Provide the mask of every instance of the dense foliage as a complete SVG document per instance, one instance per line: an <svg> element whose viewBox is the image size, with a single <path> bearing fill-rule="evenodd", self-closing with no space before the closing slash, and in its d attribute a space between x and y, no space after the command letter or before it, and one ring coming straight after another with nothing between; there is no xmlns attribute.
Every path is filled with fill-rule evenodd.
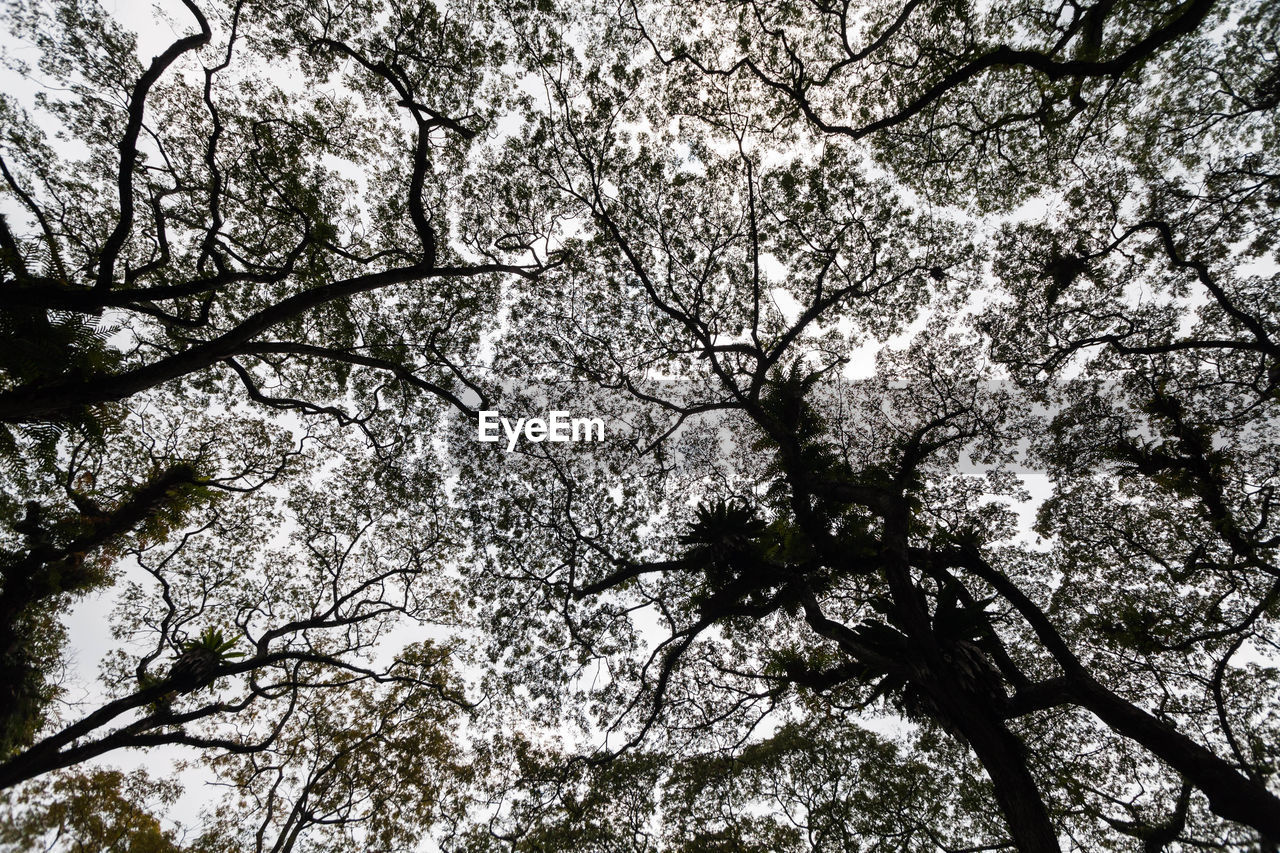
<svg viewBox="0 0 1280 853"><path fill-rule="evenodd" d="M91 0L22 0L5 11L14 94L0 97L0 782L8 792L0 844L132 850L852 851L1275 850L1280 841L1280 525L1277 521L1280 387L1280 8L1263 0L1018 3L744 0L699 3L358 0L349 4L182 0L157 51ZM560 410L606 422L604 442L478 442L479 411L529 418ZM65 671L85 596L107 596L115 608L98 686L69 684ZM173 758L222 786L185 831L164 813L182 798L176 780L112 767L141 750Z"/></svg>

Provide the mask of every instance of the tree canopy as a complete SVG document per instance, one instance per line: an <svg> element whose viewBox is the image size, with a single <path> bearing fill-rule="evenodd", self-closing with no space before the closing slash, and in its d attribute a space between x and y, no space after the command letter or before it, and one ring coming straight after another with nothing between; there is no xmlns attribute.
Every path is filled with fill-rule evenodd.
<svg viewBox="0 0 1280 853"><path fill-rule="evenodd" d="M1280 112L1280 6L1260 0L1095 2L522 0L356 0L350 4L188 0L165 7L167 25L139 31L92 0L19 0L4 11L11 93L0 96L0 781L9 848L156 850L801 851L1275 851L1280 843L1280 431ZM73 684L77 603L94 595L114 607L98 684ZM182 796L176 776L117 768L141 753L172 757L221 792L181 826L167 813ZM542 441L530 421L558 411L604 423L604 441ZM523 439L480 441L481 411L524 420Z"/></svg>

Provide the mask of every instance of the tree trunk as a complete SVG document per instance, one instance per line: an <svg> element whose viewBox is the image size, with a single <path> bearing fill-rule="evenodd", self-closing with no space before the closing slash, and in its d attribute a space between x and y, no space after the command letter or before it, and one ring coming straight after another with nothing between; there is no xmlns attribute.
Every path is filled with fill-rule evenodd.
<svg viewBox="0 0 1280 853"><path fill-rule="evenodd" d="M1071 650L1048 616L1007 577L986 563L977 552L967 553L955 552L955 564L967 568L989 583L1019 611L1063 670L1065 675L1065 698L1090 711L1114 731L1138 743L1176 770L1207 797L1212 811L1221 817L1256 829L1268 844L1280 839L1280 799L1261 784L1248 779L1229 763L1170 724L1159 719L1113 692L1094 678Z"/></svg>
<svg viewBox="0 0 1280 853"><path fill-rule="evenodd" d="M992 782L995 796L1014 844L1020 853L1060 853L1060 845L1037 785L1026 763L1024 745L1006 726L989 705L962 692L953 692L940 703L940 710L947 715L949 724L961 733L975 753Z"/></svg>
<svg viewBox="0 0 1280 853"><path fill-rule="evenodd" d="M1212 811L1222 818L1256 828L1262 835L1264 840L1271 843L1280 838L1280 800L1263 786L1247 778L1216 754L1192 740L1173 727L1111 692L1088 675L1076 675L1072 680L1076 701L1096 715L1113 730L1137 742L1180 773L1207 797Z"/></svg>

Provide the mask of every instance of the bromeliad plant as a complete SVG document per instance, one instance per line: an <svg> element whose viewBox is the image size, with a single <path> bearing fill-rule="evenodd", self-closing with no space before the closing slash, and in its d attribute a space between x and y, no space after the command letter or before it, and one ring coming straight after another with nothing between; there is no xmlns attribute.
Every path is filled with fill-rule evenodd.
<svg viewBox="0 0 1280 853"><path fill-rule="evenodd" d="M215 679L217 671L222 664L244 656L244 652L233 651L239 638L227 639L221 629L208 626L196 638L183 643L181 652L169 670L168 678L178 692L189 693L211 685Z"/></svg>

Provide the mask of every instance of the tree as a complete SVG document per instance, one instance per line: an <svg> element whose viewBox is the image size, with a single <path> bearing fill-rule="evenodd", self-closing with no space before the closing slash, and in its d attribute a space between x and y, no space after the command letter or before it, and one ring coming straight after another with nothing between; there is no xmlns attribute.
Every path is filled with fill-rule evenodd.
<svg viewBox="0 0 1280 853"><path fill-rule="evenodd" d="M317 16L308 4L184 3L178 37L149 62L138 63L136 39L96 3L13 4L4 21L11 35L33 47L36 63L10 62L16 72L43 87L32 114L7 96L0 105L0 164L7 207L0 228L0 410L6 547L0 561L0 679L4 684L0 784L5 787L124 748L184 744L243 753L270 748L306 695L358 690L362 680L418 688L445 704L435 674L398 658L373 664L382 636L398 622L438 617L444 608L430 600L423 564L440 559L423 503L394 523L420 537L397 553L384 536L375 555L364 551L364 535L389 519L388 502L411 497L430 472L400 476L387 462L384 492L362 482L363 511L344 506L338 526L313 492L311 506L287 508L307 477L343 458L413 453L433 407L403 413L419 392L467 412L479 389L453 362L470 357L491 311L497 274L536 275L554 261L535 246L493 245L477 235L453 235L458 199L474 163L470 141L486 132L506 94L490 69L502 46L485 42L483 21L457 20L430 7L368 6ZM125 591L106 699L96 708L57 710L64 641L61 618L75 597L112 586ZM287 415L315 416L307 426L247 411L244 401ZM272 705L271 724L249 733L234 726ZM281 526L298 534L286 547L267 547ZM366 446L344 435L345 426L360 427Z"/></svg>
<svg viewBox="0 0 1280 853"><path fill-rule="evenodd" d="M1274 276L1237 273L1275 260L1270 199L1274 189L1273 10L1184 6L1019 8L733 4L710 16L704 7L635 4L595 29L618 46L612 66L531 49L550 96L526 118L544 153L530 164L528 183L549 187L588 223L580 261L556 273L557 292L527 292L528 325L513 329L501 368L530 382L565 377L548 396L561 408L608 405L633 436L610 461L532 447L520 461L477 460L478 482L463 502L483 533L475 564L497 604L485 611L499 642L526 652L496 657L555 708L563 680L587 683L570 700L613 738L595 760L657 741L667 749L741 756L761 720L808 719L793 692L816 691L850 714L887 702L912 723L946 731L980 760L1006 827L976 844L1058 851L1062 835L1162 849L1181 842L1273 849L1278 833L1271 720L1255 697L1272 692L1276 566L1270 426L1276 397ZM1039 514L1040 547L1021 542L1006 499L1018 500L1017 476L1031 471L1054 485ZM851 384L840 359L866 343L882 348L873 380ZM1042 223L1012 206L1037 195L1049 212ZM1118 772L1089 772L1076 756L1091 749ZM572 328L539 349L535 328ZM578 377L611 394L605 402L572 386ZM910 347L882 346L922 324ZM1232 662L1244 647L1261 663ZM1225 29L1192 38L1209 20Z"/></svg>
<svg viewBox="0 0 1280 853"><path fill-rule="evenodd" d="M178 797L181 788L177 784L153 780L143 771L126 774L116 771L97 770L82 774L62 773L26 792L19 806L30 805L28 810L10 809L0 840L8 850L54 849L56 845L65 844L74 849L95 849L133 853L178 853L182 848L172 833L164 830L152 811L171 805Z"/></svg>
<svg viewBox="0 0 1280 853"><path fill-rule="evenodd" d="M2 370L0 381L0 447L16 469L62 478L75 507L60 512L40 502L39 484L14 483L4 522L24 542L7 561L0 642L17 717L6 722L5 751L26 732L50 697L38 674L54 643L42 601L83 593L109 577L105 567L81 568L89 554L165 515L174 516L212 486L180 451L106 501L80 493L76 458L130 425L119 403L168 383L187 405L199 407L237 385L250 401L281 411L317 414L362 427L374 443L398 441L384 426L393 396L423 393L470 412L460 396L476 387L451 365L470 354L492 305L483 283L501 272L535 276L550 260L529 249L490 246L481 240L438 240L468 168L468 142L486 129L504 95L496 85L489 100L469 96L487 74L483 27L443 18L427 5L382 20L374 7L316 17L305 3L260 10L250 4L184 4L183 34L144 67L136 58L136 40L95 3L16 4L6 20L11 33L34 47L40 60L15 70L44 86L35 119L9 97L0 104L0 172L14 208L0 223ZM333 80L343 94L297 92L269 80L292 63L312 85ZM49 126L79 149L65 160L47 139ZM431 57L403 47L407 40L433 44ZM396 307L368 295L394 288ZM350 392L361 408L349 412L339 400Z"/></svg>
<svg viewBox="0 0 1280 853"><path fill-rule="evenodd" d="M492 302L481 297L484 280L502 272L535 276L548 260L529 248L437 239L468 168L467 144L491 124L504 93L495 90L492 103L469 96L501 58L501 44L484 48L484 25L443 17L430 6L361 9L316 15L308 5L278 5L266 11L241 2L220 5L212 22L196 3L183 3L197 31L176 40L144 69L136 64L134 40L99 7L69 2L18 8L10 25L39 50L41 82L64 85L67 97L41 97L42 107L88 152L79 169L49 170L56 157L39 126L10 100L5 103L6 183L31 228L3 227L6 320L13 348L40 339L38 357L11 355L0 413L6 423L63 421L169 381L220 368L253 398L277 407L308 410L304 400L265 399L249 363L294 381L315 369L344 380L356 369L385 375L401 388L423 390L458 406L452 360L464 356ZM110 317L130 339L128 355L98 355L102 342L79 331L88 318ZM341 97L293 92L270 80L270 68L287 70L291 62L308 83L342 85ZM378 315L384 304L367 296L394 287L402 306L392 317ZM466 263L458 252L469 251L482 262ZM430 57L410 46L431 46Z"/></svg>
<svg viewBox="0 0 1280 853"><path fill-rule="evenodd" d="M421 684L406 680L381 687L364 680L341 692L316 692L306 698L269 749L242 754L220 755L212 759L221 779L239 793L239 803L222 803L195 847L222 850L286 851L295 850L411 850L432 826L458 820L463 809L455 794L464 787L467 773L457 746L456 721L462 708L458 685L449 680L446 651L424 643L402 653L403 666L415 666L438 679L431 690L421 689Z"/></svg>
<svg viewBox="0 0 1280 853"><path fill-rule="evenodd" d="M44 721L60 598L13 595L46 626L20 635L32 703L0 778L14 783L123 748L175 742L206 748L256 810L254 845L288 847L305 834L351 848L374 823L394 847L430 829L378 797L449 799L392 730L427 725L435 754L475 786L467 822L448 807L440 842L451 849L1177 849L1273 850L1280 841L1275 694L1280 532L1275 530L1276 282L1278 12L1266 3L1165 2L979 6L947 2L666 4L432 4L187 8L200 29L144 69L107 15L67 4L53 29L25 9L14 19L79 100L47 102L92 152L84 170L51 172L38 131L9 105L5 178L30 221L4 234L8 378L0 402L22 488L9 507L13 577L55 577L76 549L132 554L147 579L124 597L113 701L66 725ZM422 619L449 622L475 650L486 727L447 747L444 721L461 698L432 667L376 663L387 631ZM516 452L474 440L477 406L527 418L562 409L609 419L605 444L524 443ZM254 75L242 61L294 68L313 88L229 86ZM76 441L115 479L108 497L76 477ZM326 716L344 703L380 708L366 727ZM68 594L121 576L106 569L51 590ZM185 464L182 491L155 492L168 471ZM217 440L274 431L270 449ZM87 320L99 315L124 326L119 339Z"/></svg>

